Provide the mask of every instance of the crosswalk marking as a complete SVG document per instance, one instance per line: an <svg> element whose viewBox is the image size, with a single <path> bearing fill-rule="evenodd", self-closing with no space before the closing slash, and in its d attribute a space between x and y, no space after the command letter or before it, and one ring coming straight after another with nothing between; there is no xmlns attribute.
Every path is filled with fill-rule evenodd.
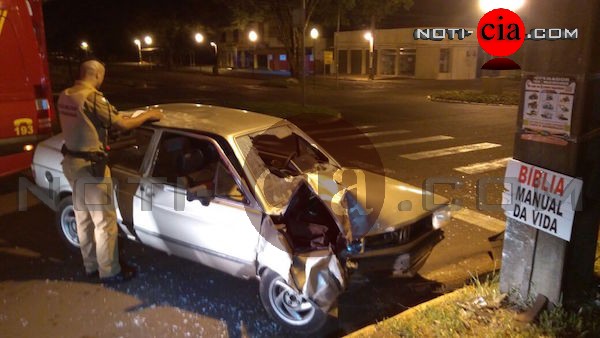
<svg viewBox="0 0 600 338"><path fill-rule="evenodd" d="M392 131L387 131L371 132L356 134L333 137L325 138L322 140L327 141L336 141L347 140L366 137L382 136L393 135L398 135L403 134L411 132L407 130L394 130Z"/></svg>
<svg viewBox="0 0 600 338"><path fill-rule="evenodd" d="M494 170L502 168L506 166L511 157L506 158L498 159L486 162L482 162L460 167L454 168L454 170L464 173L469 174L477 174Z"/></svg>
<svg viewBox="0 0 600 338"><path fill-rule="evenodd" d="M413 160L417 160L438 157L456 154L475 151L489 149L498 147L502 146L499 144L491 143L483 142L485 143L480 143L460 146L440 149L430 151L426 151L414 153L401 155L399 157L408 159Z"/></svg>
<svg viewBox="0 0 600 338"><path fill-rule="evenodd" d="M454 213L453 212L453 217L464 222L475 225L481 228L497 233L505 230L505 222L496 218L465 208L464 208Z"/></svg>
<svg viewBox="0 0 600 338"><path fill-rule="evenodd" d="M376 127L373 125L364 125L366 126L348 127L344 127L329 129L327 129L312 131L307 132L310 134L321 134L332 133L350 131L363 130L372 129Z"/></svg>
<svg viewBox="0 0 600 338"><path fill-rule="evenodd" d="M410 139L394 141L387 142L383 142L372 144L358 146L361 148L366 149L389 147L406 145L438 141L454 139L450 136L440 135L435 136Z"/></svg>

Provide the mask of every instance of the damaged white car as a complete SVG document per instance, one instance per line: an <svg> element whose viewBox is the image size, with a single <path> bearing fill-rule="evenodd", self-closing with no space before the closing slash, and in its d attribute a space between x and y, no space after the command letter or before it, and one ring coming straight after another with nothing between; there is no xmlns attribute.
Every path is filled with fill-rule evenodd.
<svg viewBox="0 0 600 338"><path fill-rule="evenodd" d="M442 226L450 220L450 212L445 203L424 207L424 201L433 196L419 189L377 174L350 168L343 168L323 149L297 127L285 120L241 110L192 104L170 104L159 106L166 114L163 120L118 137L111 145L110 160L120 229L127 237L162 251L192 260L241 278L257 278L260 282L260 298L267 312L282 325L303 333L315 332L323 326L329 312L336 308L337 299L352 272L386 272L411 277L424 263L433 248L443 237ZM58 135L41 143L36 150L32 167L37 185L53 194L59 232L69 246L77 250L78 244L70 187L61 170L63 137Z"/></svg>

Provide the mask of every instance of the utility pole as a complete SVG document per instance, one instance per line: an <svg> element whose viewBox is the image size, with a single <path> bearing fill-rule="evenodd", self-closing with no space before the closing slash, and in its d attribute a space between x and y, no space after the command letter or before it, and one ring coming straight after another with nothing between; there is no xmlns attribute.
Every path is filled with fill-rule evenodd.
<svg viewBox="0 0 600 338"><path fill-rule="evenodd" d="M571 232L566 239L550 234L547 228L531 226L518 218L510 217L507 209L507 224L503 252L500 286L502 292L516 290L525 299L542 295L556 305L562 300L567 306L573 305L585 298L585 292L593 287L593 272L600 214L600 64L600 45L597 40L600 35L600 1L575 0L571 1L548 0L544 1L529 1L528 13L536 13L525 16L525 25L534 28L559 28L577 29L579 38L553 41L525 41L523 48L521 96L514 150L514 158L527 166L557 173L579 179L582 185L579 201L580 207L574 213L572 224L557 224ZM529 182L525 169L521 169L519 182ZM561 127L561 133L554 133L551 129L558 123ZM531 121L538 121L542 126L533 128ZM554 211L555 215L568 213L563 209ZM542 184L551 182L544 176Z"/></svg>

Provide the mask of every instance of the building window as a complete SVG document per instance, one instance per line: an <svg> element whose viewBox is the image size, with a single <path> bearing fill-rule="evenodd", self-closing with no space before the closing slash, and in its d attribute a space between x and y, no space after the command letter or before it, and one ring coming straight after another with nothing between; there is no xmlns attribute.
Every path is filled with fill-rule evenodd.
<svg viewBox="0 0 600 338"><path fill-rule="evenodd" d="M281 62L287 61L287 55L285 54L280 54L279 57L279 61L283 61Z"/></svg>
<svg viewBox="0 0 600 338"><path fill-rule="evenodd" d="M449 73L450 71L450 49L448 48L443 48L440 50L439 71L441 73Z"/></svg>

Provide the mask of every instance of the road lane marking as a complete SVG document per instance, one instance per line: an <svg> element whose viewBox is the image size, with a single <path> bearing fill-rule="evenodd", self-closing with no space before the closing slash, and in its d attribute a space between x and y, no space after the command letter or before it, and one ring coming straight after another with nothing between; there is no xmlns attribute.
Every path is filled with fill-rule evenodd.
<svg viewBox="0 0 600 338"><path fill-rule="evenodd" d="M414 153L401 155L398 157L414 160L426 159L430 158L439 157L456 154L488 149L499 147L501 146L500 144L490 143L480 143L460 146L421 152Z"/></svg>
<svg viewBox="0 0 600 338"><path fill-rule="evenodd" d="M377 126L371 125L364 125L366 126L348 127L344 127L328 129L319 130L313 131L309 131L309 134L321 134L332 133L350 131L363 130L372 129L376 127Z"/></svg>
<svg viewBox="0 0 600 338"><path fill-rule="evenodd" d="M495 170L506 167L508 162L513 157L508 157L506 158L498 159L486 162L482 162L460 167L454 168L454 170L464 173L469 174L477 174Z"/></svg>
<svg viewBox="0 0 600 338"><path fill-rule="evenodd" d="M414 144L430 142L446 140L454 139L450 136L441 135L437 135L437 136L418 138L402 140L386 142L383 142L372 144L358 146L363 149L368 149L388 147L407 145Z"/></svg>
<svg viewBox="0 0 600 338"><path fill-rule="evenodd" d="M464 208L454 213L453 212L453 217L464 222L471 224L492 232L497 233L505 230L505 221L500 220L498 219L467 208Z"/></svg>
<svg viewBox="0 0 600 338"><path fill-rule="evenodd" d="M398 135L403 134L411 132L407 130L394 130L392 131L387 131L371 132L355 134L335 137L323 138L324 141L328 141L329 142L334 141L349 140L359 138L368 137L381 136L394 135Z"/></svg>

